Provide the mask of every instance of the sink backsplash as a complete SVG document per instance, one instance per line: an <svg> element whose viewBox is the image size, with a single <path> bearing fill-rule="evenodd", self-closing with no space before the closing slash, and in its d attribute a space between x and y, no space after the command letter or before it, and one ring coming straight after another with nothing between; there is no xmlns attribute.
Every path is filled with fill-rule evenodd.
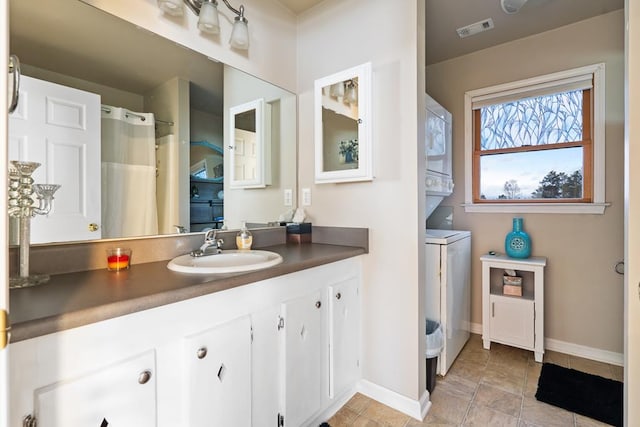
<svg viewBox="0 0 640 427"><path fill-rule="evenodd" d="M117 240L36 245L32 245L30 251L30 273L35 274L59 274L100 269L106 269L106 249L114 247L126 247L132 250L131 265L160 261L167 261L179 255L185 254L203 245L204 233L193 234L158 236L147 238ZM368 228L312 226L312 243L362 247L368 252ZM256 249L287 243L286 230L285 226L260 229L252 229L253 239L252 249ZM19 275L19 247L11 247L9 254L10 276ZM224 240L223 249L236 249L235 238L238 230L219 231L218 236Z"/></svg>
<svg viewBox="0 0 640 427"><path fill-rule="evenodd" d="M204 233L193 234L160 236L135 239L129 239L38 245L32 245L30 251L30 273L35 274L58 274L106 268L106 249L114 247L126 247L132 249L131 264L136 264L167 260L179 255L187 253L202 246ZM254 248L286 243L286 231L284 226L275 228L252 230L254 238ZM19 274L19 247L12 247L9 254L10 270L11 276ZM237 230L231 231L220 231L218 236L224 240L223 249L235 249L235 237Z"/></svg>

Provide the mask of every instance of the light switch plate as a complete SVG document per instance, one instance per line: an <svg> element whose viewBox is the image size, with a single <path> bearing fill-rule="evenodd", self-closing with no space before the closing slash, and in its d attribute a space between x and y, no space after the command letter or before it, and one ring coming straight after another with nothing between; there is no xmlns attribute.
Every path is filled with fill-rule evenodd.
<svg viewBox="0 0 640 427"><path fill-rule="evenodd" d="M288 206L288 207L292 206L292 189L284 189L284 206Z"/></svg>
<svg viewBox="0 0 640 427"><path fill-rule="evenodd" d="M302 205L305 206L310 206L311 204L311 192L310 188L303 188L302 191Z"/></svg>

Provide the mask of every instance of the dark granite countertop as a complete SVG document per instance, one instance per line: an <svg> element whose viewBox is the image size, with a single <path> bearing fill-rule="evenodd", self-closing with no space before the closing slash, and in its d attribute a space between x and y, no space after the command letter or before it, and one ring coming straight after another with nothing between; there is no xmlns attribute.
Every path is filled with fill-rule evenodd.
<svg viewBox="0 0 640 427"><path fill-rule="evenodd" d="M49 283L36 287L10 290L11 343L120 316L224 290L364 254L367 249L359 247L309 243L305 244L284 244L260 248L279 253L284 259L282 264L266 269L243 273L208 275L177 273L166 268L167 260L132 265L128 271L110 272L104 269L52 275Z"/></svg>

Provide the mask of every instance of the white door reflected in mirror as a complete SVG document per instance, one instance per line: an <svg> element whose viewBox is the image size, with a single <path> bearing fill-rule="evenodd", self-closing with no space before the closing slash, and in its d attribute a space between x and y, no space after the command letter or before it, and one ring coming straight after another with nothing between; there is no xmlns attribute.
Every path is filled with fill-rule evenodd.
<svg viewBox="0 0 640 427"><path fill-rule="evenodd" d="M315 121L315 183L324 183L358 181L368 181L373 179L372 169L371 106L371 64L368 63L316 80L314 93Z"/></svg>
<svg viewBox="0 0 640 427"><path fill-rule="evenodd" d="M10 160L33 161L42 165L33 175L35 183L55 183L61 185L61 190L56 193L52 210L48 215L35 217L31 225L31 243L39 243L94 239L101 239L100 136L100 97L96 94L22 75L18 107L9 117L8 155ZM12 244L17 244L18 223L13 223L10 232ZM89 224L99 224L98 229L90 228Z"/></svg>
<svg viewBox="0 0 640 427"><path fill-rule="evenodd" d="M230 156L230 188L263 188L270 184L270 150L271 132L270 119L270 104L265 103L264 99L259 99L230 108L230 131L228 148Z"/></svg>

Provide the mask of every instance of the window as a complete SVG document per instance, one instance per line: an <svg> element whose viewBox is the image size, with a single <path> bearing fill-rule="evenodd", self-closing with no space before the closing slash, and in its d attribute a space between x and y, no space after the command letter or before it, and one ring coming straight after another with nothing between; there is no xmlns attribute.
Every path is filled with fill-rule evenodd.
<svg viewBox="0 0 640 427"><path fill-rule="evenodd" d="M190 175L196 178L207 179L208 177L207 170L207 166L206 159L203 159L190 166Z"/></svg>
<svg viewBox="0 0 640 427"><path fill-rule="evenodd" d="M604 199L604 63L465 93L466 180L465 203L466 212L529 212L604 213Z"/></svg>

